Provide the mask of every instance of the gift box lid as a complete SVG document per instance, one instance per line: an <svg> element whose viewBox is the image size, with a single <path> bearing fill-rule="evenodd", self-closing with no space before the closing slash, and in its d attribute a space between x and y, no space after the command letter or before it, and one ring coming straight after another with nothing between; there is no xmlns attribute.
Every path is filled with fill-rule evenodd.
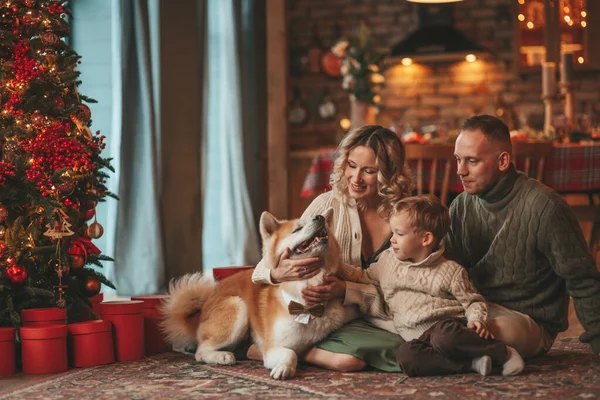
<svg viewBox="0 0 600 400"><path fill-rule="evenodd" d="M67 327L70 334L77 335L97 333L111 331L112 324L108 321L102 320L93 320L91 321L87 321L69 324Z"/></svg>
<svg viewBox="0 0 600 400"><path fill-rule="evenodd" d="M88 299L93 303L100 303L102 302L104 298L103 293L100 293Z"/></svg>
<svg viewBox="0 0 600 400"><path fill-rule="evenodd" d="M133 296L132 295L131 300L136 300L143 301L144 303L144 307L147 308L155 308L161 305L163 301L164 300L168 297L167 295L159 294L155 295L151 295Z"/></svg>
<svg viewBox="0 0 600 400"><path fill-rule="evenodd" d="M15 341L15 338L16 328L12 327L0 327L0 341Z"/></svg>
<svg viewBox="0 0 600 400"><path fill-rule="evenodd" d="M22 339L46 339L61 338L66 337L67 333L67 326L65 323L64 325L54 324L55 325L39 326L34 326L20 327L20 335Z"/></svg>
<svg viewBox="0 0 600 400"><path fill-rule="evenodd" d="M124 314L132 314L143 313L144 301L115 301L113 302L104 302L100 303L102 308L103 315Z"/></svg>
<svg viewBox="0 0 600 400"><path fill-rule="evenodd" d="M25 309L21 311L21 315L22 321L43 321L66 320L67 316L66 308L58 308L54 307L52 308L41 308Z"/></svg>

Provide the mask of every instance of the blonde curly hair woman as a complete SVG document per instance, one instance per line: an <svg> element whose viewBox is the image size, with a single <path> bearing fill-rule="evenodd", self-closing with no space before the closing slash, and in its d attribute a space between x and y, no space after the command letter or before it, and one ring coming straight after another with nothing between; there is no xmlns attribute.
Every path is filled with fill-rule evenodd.
<svg viewBox="0 0 600 400"><path fill-rule="evenodd" d="M320 214L330 207L334 209L334 233L340 245L342 262L365 269L378 258L379 254L390 246L391 231L387 220L392 202L409 195L412 189L409 171L405 163L405 148L394 132L377 125L367 125L356 129L347 134L338 146L337 155L331 180L332 191L319 195L308 207L302 217L308 217ZM389 372L400 371L395 356L395 351L402 341L389 321L366 317L347 324L318 344L305 355L305 361L329 369L344 371L355 371L364 369L367 365ZM296 260L289 259L289 250L280 257L278 268L269 270L259 263L255 269L252 279L255 284L276 284L280 282L311 278L319 272L319 258ZM304 292L306 303L321 303L335 297L379 295L375 293L365 293L370 289L360 284L340 280L334 277L328 277L323 286L307 287ZM257 353L251 349L249 356Z"/></svg>

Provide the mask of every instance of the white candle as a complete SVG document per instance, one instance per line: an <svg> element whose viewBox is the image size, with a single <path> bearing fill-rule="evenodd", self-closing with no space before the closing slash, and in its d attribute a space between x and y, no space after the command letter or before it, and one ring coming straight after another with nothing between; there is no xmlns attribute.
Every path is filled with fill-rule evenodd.
<svg viewBox="0 0 600 400"><path fill-rule="evenodd" d="M546 97L555 95L555 85L556 81L555 72L555 62L542 62L542 95Z"/></svg>
<svg viewBox="0 0 600 400"><path fill-rule="evenodd" d="M560 79L561 83L568 83L572 81L573 77L573 53L562 53L561 60L560 75Z"/></svg>

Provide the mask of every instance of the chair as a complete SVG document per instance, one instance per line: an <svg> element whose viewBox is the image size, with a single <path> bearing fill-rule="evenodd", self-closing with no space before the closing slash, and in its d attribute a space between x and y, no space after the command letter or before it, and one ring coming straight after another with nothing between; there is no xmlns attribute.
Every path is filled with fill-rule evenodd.
<svg viewBox="0 0 600 400"><path fill-rule="evenodd" d="M437 180L438 164L443 164L443 168L442 185L439 191L439 197L443 204L447 204L448 195L452 165L455 161L454 154L454 146L451 144L409 144L405 144L406 154L406 158L409 163L416 161L416 182L417 194L420 195L424 193L424 163L431 161L429 176L429 181L427 185L428 193L435 194Z"/></svg>
<svg viewBox="0 0 600 400"><path fill-rule="evenodd" d="M550 156L553 149L553 146L551 142L527 142L515 141L513 144L513 160L516 167L518 160L524 157L524 163L523 172L528 176L530 176L533 160L538 160L537 172L535 179L542 182L545 160L546 157Z"/></svg>

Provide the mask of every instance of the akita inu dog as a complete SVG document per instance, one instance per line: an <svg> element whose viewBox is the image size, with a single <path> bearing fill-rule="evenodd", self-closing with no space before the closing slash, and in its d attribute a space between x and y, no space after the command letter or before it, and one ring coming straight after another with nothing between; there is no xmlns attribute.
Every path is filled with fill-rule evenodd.
<svg viewBox="0 0 600 400"><path fill-rule="evenodd" d="M263 243L263 262L270 268L275 268L282 253L288 247L292 252L291 258L320 257L324 262L319 274L307 280L282 283L276 286L254 284L251 279L252 270L240 272L217 283L200 273L190 274L171 282L167 299L162 309L164 317L163 328L170 342L177 347L197 343L196 360L204 363L230 365L236 362L232 349L245 338L249 331L254 341L262 351L265 367L271 370L270 376L275 379L286 379L294 376L297 365L297 355L307 350L330 333L358 316L356 307L344 307L341 299L334 299L323 305L306 307L301 292L307 285L320 285L324 275L335 275L339 266L339 247L331 232L332 209L328 209L324 214L303 220L279 221L267 212L262 213L259 224Z"/></svg>

